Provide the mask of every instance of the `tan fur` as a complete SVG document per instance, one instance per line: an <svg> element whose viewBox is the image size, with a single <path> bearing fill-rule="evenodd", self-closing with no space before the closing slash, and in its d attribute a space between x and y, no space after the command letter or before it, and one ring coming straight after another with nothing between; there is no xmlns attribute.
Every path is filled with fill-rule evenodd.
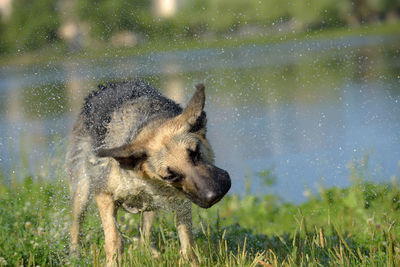
<svg viewBox="0 0 400 267"><path fill-rule="evenodd" d="M119 258L123 248L122 245L122 239L121 235L118 230L117 225L116 219L117 209L115 205L114 201L111 195L106 193L100 193L94 196L99 210L103 226L105 238L105 250L107 259L107 263L110 265L113 261Z"/></svg>
<svg viewBox="0 0 400 267"><path fill-rule="evenodd" d="M182 113L169 119L162 118L150 120L142 130L127 144L122 143L118 136L129 136L130 124L135 123L135 118L141 117L134 112L138 108L128 103L115 110L108 125L109 129L104 139L108 147L93 150L93 141L83 122L82 113L74 127L67 155L67 169L71 178L70 183L73 221L71 228L71 244L70 249L72 254L78 254L80 225L90 198L94 196L99 210L104 231L107 265L115 265L123 250L122 238L117 225L116 215L119 206L131 213L143 213L140 232L140 243L149 243L150 232L157 210L169 210L175 212L177 219L177 227L184 258L192 260L192 265L198 265L193 249L191 201L203 207L209 207L218 201L230 189L230 179L227 173L213 165L214 157L211 147L206 138L204 104L204 86L198 86L196 92Z"/></svg>

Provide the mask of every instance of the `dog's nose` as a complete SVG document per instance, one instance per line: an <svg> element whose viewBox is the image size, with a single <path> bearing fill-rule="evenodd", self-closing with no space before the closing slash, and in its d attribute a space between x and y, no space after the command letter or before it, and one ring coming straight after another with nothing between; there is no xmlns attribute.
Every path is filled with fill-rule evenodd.
<svg viewBox="0 0 400 267"><path fill-rule="evenodd" d="M207 194L206 192L205 199L208 203L213 203L216 199L218 196L216 192L210 191Z"/></svg>
<svg viewBox="0 0 400 267"><path fill-rule="evenodd" d="M205 195L205 201L206 201L208 206L210 207L219 201L225 194L225 193L210 191Z"/></svg>

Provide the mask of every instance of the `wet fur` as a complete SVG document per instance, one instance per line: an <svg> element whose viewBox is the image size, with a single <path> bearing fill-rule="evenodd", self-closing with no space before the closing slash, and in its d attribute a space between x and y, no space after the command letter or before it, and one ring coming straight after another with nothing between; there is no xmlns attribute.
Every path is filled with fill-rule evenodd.
<svg viewBox="0 0 400 267"><path fill-rule="evenodd" d="M182 108L171 100L164 97L155 89L143 81L131 81L101 86L87 97L73 129L66 159L67 170L70 180L73 222L71 228L71 253L76 254L78 250L80 226L90 199L94 196L100 212L105 235L105 249L108 263L111 264L122 251L122 239L118 229L115 216L118 208L122 207L130 213L144 212L141 233L141 240L148 238L155 211L162 209L175 211L177 215L177 225L182 247L183 254L195 258L192 251L191 214L191 202L178 190L169 183L149 177L148 173L160 172L160 168L168 163L168 158L163 158L163 148L159 151L154 160L142 166L141 161L145 160L140 154L120 160L116 157L105 157L99 156L104 149L110 149L132 143L138 139L143 140L153 135L158 128L170 119L179 116L182 112ZM213 162L213 153L205 137L206 116L203 110L195 121L191 122L190 134L183 135L177 142L182 143L189 142L191 138L197 138L202 141L201 153L207 162ZM173 133L181 126L178 121L166 126L162 137L154 139L148 146L156 147L169 146L163 142L175 136L168 136L169 132ZM127 165L136 167L123 168L124 159ZM178 146L176 154L181 153Z"/></svg>
<svg viewBox="0 0 400 267"><path fill-rule="evenodd" d="M148 123L153 120L163 118L167 119L176 116L182 112L182 108L177 104L171 100L163 96L154 88L144 81L138 80L133 81L128 81L117 83L112 83L98 86L98 89L87 96L81 113L81 117L84 121L85 127L89 132L94 144L95 148L102 145L106 145L110 146L110 140L104 140L107 136L110 138L117 138L119 137L110 132L110 129L119 131L122 130L130 139L134 139L139 131ZM119 140L126 143L132 140ZM123 126L121 123L127 123Z"/></svg>

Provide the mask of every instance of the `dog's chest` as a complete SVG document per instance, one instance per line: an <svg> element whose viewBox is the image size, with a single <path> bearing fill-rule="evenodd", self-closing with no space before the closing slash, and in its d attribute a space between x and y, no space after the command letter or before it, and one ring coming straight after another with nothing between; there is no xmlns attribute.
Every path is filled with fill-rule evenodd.
<svg viewBox="0 0 400 267"><path fill-rule="evenodd" d="M129 171L119 171L119 175L114 174L110 176L111 186L110 188L116 201L120 202L123 208L127 211L133 213L138 213L144 211L151 211L163 209L167 209L169 210L181 205L187 200L180 196L176 189L173 188L153 180L148 180L141 178Z"/></svg>

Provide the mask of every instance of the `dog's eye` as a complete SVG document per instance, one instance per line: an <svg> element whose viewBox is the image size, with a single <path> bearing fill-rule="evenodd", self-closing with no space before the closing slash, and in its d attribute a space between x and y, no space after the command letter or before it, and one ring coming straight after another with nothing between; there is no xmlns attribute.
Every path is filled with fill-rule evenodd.
<svg viewBox="0 0 400 267"><path fill-rule="evenodd" d="M168 176L162 177L162 179L168 182L175 183L177 183L183 180L183 176L180 174L172 170L168 167L167 169L168 173Z"/></svg>
<svg viewBox="0 0 400 267"><path fill-rule="evenodd" d="M190 159L191 159L194 165L196 165L200 160L200 146L201 145L197 144L196 149L194 151L189 149L188 151Z"/></svg>

